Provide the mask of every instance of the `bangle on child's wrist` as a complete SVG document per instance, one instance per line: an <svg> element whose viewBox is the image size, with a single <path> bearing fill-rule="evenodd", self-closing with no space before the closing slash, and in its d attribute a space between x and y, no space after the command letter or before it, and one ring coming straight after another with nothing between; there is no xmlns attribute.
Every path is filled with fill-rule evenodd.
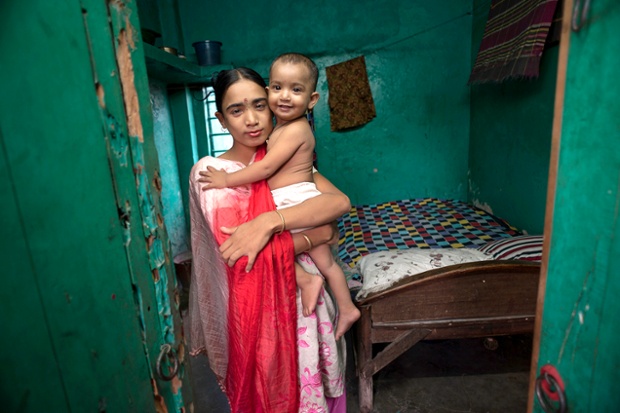
<svg viewBox="0 0 620 413"><path fill-rule="evenodd" d="M306 241L308 245L308 249L303 252L305 252L309 251L313 249L313 245L310 239L306 234L302 233L301 234L304 238Z"/></svg>
<svg viewBox="0 0 620 413"><path fill-rule="evenodd" d="M281 220L281 227L279 231L275 232L276 234L280 234L286 229L286 225L284 217L279 211L275 210L274 210L280 218Z"/></svg>

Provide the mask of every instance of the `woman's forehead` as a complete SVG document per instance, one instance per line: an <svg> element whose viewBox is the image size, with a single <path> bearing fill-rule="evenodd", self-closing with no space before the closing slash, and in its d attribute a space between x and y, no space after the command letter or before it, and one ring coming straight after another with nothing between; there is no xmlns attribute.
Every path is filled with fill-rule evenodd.
<svg viewBox="0 0 620 413"><path fill-rule="evenodd" d="M248 102L252 102L267 97L267 92L263 87L252 81L245 79L243 79L231 85L226 92L223 101L223 107L226 107L232 104Z"/></svg>

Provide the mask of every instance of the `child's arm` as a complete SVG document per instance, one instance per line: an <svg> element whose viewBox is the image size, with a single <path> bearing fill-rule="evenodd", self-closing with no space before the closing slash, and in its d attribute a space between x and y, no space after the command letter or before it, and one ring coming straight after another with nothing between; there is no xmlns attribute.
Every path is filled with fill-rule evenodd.
<svg viewBox="0 0 620 413"><path fill-rule="evenodd" d="M333 221L351 209L350 199L317 171L313 176L317 187L323 194L307 200L295 206L280 210L280 214L284 216L287 229L298 228L316 227ZM282 222L280 216L272 210L261 214L252 220L243 224L236 228L222 229L225 233L232 235L219 247L225 262L232 266L241 256L248 256L247 272L251 269L257 255L267 243L273 233L278 232L282 227ZM314 245L320 244L316 239L309 235ZM305 233L310 234L308 229Z"/></svg>
<svg viewBox="0 0 620 413"><path fill-rule="evenodd" d="M305 134L295 132L295 129L291 130L290 126L283 128L281 133L276 142L273 143L262 160L255 162L240 170L232 173L228 173L222 170L218 170L209 166L207 171L200 171L201 178L198 181L205 184L202 189L222 188L239 186L269 178L285 164L305 142Z"/></svg>

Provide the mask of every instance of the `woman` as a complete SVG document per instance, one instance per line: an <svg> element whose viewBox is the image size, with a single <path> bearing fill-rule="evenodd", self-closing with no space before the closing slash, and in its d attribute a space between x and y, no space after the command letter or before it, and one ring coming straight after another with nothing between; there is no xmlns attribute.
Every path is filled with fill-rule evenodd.
<svg viewBox="0 0 620 413"><path fill-rule="evenodd" d="M202 190L199 172L210 166L232 172L264 156L266 140L272 129L272 116L267 105L267 96L263 79L251 69L239 68L220 73L215 84L217 115L224 128L228 128L233 138L233 147L218 158L205 157L194 166L190 175L190 204L192 232L193 273L190 291L191 354L206 353L210 365L228 398L233 412L249 412L344 411L346 407L344 392L344 341L336 342L334 335L335 308L330 297L323 290L314 315L303 318L300 296L296 292L293 260L294 254L307 250L309 246L326 242L334 235L330 226L304 231L310 242L300 233L292 237L285 229L314 227L331 222L350 208L348 199L317 172L315 180L322 195L277 213L266 182L262 181L249 187ZM297 258L306 271L318 273L306 253Z"/></svg>

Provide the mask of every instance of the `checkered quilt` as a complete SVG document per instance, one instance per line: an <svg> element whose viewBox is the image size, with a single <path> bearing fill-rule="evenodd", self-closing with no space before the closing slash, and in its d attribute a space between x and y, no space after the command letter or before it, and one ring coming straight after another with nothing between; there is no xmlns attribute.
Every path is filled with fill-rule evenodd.
<svg viewBox="0 0 620 413"><path fill-rule="evenodd" d="M349 213L342 216L338 222L340 237L338 248L338 257L352 268L362 256L374 252L391 249L426 248L448 248L477 247L494 240L521 235L519 231L505 221L483 210L456 200L442 200L431 198L395 201L377 204L354 206Z"/></svg>

